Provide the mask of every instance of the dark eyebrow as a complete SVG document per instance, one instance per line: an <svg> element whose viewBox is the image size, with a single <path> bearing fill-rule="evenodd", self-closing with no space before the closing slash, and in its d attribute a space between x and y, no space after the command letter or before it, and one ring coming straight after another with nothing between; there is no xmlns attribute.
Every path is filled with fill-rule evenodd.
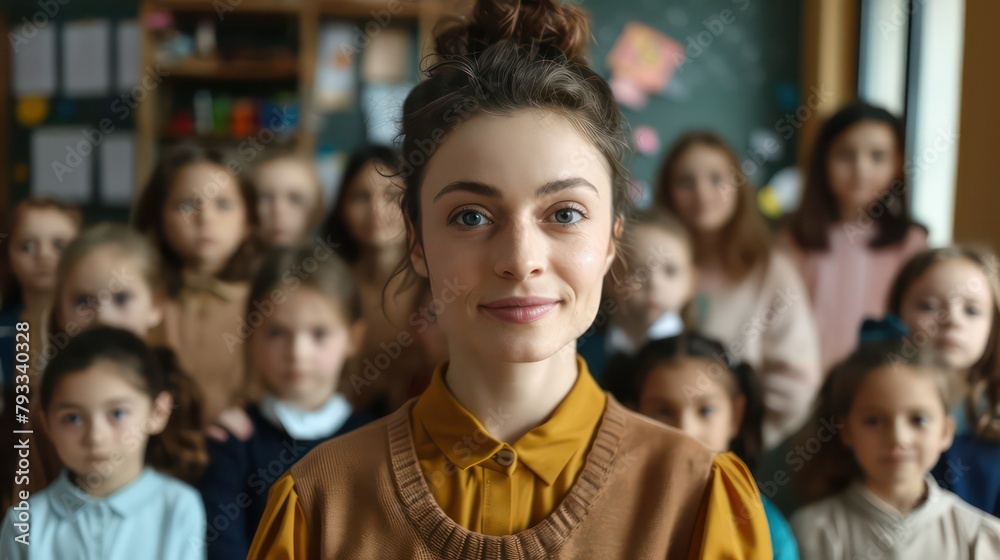
<svg viewBox="0 0 1000 560"><path fill-rule="evenodd" d="M495 186L479 182L471 181L457 181L444 186L435 197L433 202L436 202L445 195L457 191L463 191L481 195L493 198L502 198L502 192Z"/></svg>
<svg viewBox="0 0 1000 560"><path fill-rule="evenodd" d="M536 191L536 197L541 197L556 193L563 190L579 186L588 188L594 191L599 197L599 192L595 186L585 179L581 177L571 177L564 179L548 182Z"/></svg>
<svg viewBox="0 0 1000 560"><path fill-rule="evenodd" d="M494 185L473 181L457 181L444 186L435 197L433 203L445 195L455 191L463 191L495 198L503 198L501 190ZM556 193L566 189L579 186L589 188L599 195L597 188L583 177L571 177L548 182L537 189L535 197L542 197Z"/></svg>

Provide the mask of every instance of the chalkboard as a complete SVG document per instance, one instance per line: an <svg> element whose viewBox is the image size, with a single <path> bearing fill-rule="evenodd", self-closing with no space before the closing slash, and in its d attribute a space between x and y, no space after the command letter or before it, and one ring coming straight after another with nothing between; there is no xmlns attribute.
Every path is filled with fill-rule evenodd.
<svg viewBox="0 0 1000 560"><path fill-rule="evenodd" d="M623 114L633 128L642 125L652 126L659 133L661 149L652 156L636 155L630 165L636 178L652 185L663 154L680 134L692 128L711 129L721 133L731 144L750 175L751 182L761 187L779 168L794 164L797 129L786 115L794 113L800 102L798 93L801 7L797 0L774 0L767 2L748 0L585 0L579 4L591 13L597 46L590 55L592 65L606 78L611 77L604 60L626 23L636 21L656 28L684 46L688 60L674 76L665 96L651 96L646 107L635 111L623 107ZM756 130L769 131L784 143L783 151L772 150L769 162L759 153L749 152L751 135Z"/></svg>

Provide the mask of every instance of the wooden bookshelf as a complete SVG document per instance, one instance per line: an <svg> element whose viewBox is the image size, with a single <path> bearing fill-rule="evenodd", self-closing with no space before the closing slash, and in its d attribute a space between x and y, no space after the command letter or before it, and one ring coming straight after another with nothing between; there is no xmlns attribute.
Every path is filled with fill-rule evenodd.
<svg viewBox="0 0 1000 560"><path fill-rule="evenodd" d="M142 67L156 67L157 37L144 25L151 15L160 12L170 12L178 18L210 17L218 30L236 18L252 16L264 21L273 21L275 26L297 25L297 42L295 54L272 60L237 59L233 60L192 58L160 63L165 78L138 106L136 117L136 178L139 185L143 184L151 173L160 145L190 138L215 143L237 142L241 140L231 135L178 136L165 129L164 116L174 89L203 83L205 88L222 87L232 88L290 84L298 100L299 125L292 139L295 149L306 155L316 154L316 132L310 119L320 30L324 23L340 20L356 23L361 30L368 21L384 22L387 15L391 24L415 25L421 58L432 51L431 33L436 22L445 14L452 13L462 4L471 5L468 0L146 0L140 7L139 20L142 27Z"/></svg>

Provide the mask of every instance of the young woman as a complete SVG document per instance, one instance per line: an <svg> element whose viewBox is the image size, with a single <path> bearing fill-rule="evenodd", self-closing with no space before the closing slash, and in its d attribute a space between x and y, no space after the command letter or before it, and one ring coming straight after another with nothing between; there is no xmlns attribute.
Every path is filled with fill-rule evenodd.
<svg viewBox="0 0 1000 560"><path fill-rule="evenodd" d="M469 19L438 34L437 51L443 60L406 98L403 117L405 190L401 202L408 229L408 269L430 281L437 321L448 343L449 360L436 369L427 391L389 416L317 447L275 483L248 558L772 558L768 530L758 492L746 467L732 454L717 454L688 436L630 412L600 391L575 349L575 342L596 317L604 277L618 254L617 242L628 212L628 185L621 159L625 144L618 110L608 85L585 64L582 52L590 35L581 10L547 1L523 2L480 0Z"/></svg>

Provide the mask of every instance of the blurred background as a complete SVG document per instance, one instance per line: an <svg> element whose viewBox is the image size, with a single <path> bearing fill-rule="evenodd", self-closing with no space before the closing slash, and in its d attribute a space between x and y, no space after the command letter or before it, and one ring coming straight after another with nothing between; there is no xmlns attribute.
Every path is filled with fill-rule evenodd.
<svg viewBox="0 0 1000 560"><path fill-rule="evenodd" d="M431 51L431 31L443 16L463 14L472 3L465 0L3 0L0 22L8 37L0 45L0 216L27 196L51 194L81 206L87 223L108 219L122 222L161 150L184 139L230 145L248 166L268 148L291 146L315 159L328 203L333 200L348 152L367 143L393 143L402 99L419 78L423 58ZM628 163L645 202L663 152L683 130L708 127L723 133L741 157L743 170L760 190L758 200L764 214L776 221L796 207L801 173L814 131L834 109L857 97L882 105L905 120L908 135L906 160L915 218L930 228L932 245L980 240L1000 248L1000 221L992 216L1000 200L989 171L1000 114L996 106L998 36L991 27L1000 17L1000 3L990 0L575 0L592 14L594 41L589 61L614 87L637 151Z"/></svg>

